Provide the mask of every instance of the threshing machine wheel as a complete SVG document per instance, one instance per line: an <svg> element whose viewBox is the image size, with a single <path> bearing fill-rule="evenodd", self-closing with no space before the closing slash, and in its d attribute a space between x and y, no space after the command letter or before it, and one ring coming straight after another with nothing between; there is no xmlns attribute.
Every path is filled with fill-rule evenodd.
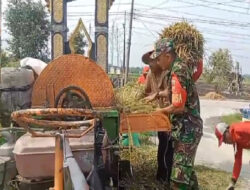
<svg viewBox="0 0 250 190"><path fill-rule="evenodd" d="M64 108L77 108L88 109L92 109L92 106L90 102L89 98L83 89L77 86L68 86L60 91L56 97L54 107L57 108L59 107Z"/></svg>

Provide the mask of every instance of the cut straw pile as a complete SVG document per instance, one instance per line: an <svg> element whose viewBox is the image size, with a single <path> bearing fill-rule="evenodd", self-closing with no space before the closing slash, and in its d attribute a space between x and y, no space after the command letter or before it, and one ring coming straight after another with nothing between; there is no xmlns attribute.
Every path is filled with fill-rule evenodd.
<svg viewBox="0 0 250 190"><path fill-rule="evenodd" d="M128 178L123 180L123 184L131 190L167 190L166 184L159 183L156 179L157 163L157 146L143 146L139 148L132 148L131 152L127 149L123 150L120 155L122 160L131 160L133 171L133 179ZM230 181L231 177L231 173L226 172L214 169L204 166L195 166L195 170L197 174L198 180L200 187L200 189L205 190L222 190L226 189ZM237 187L243 187L243 185L247 188L241 179L237 183ZM245 187L241 189L246 189Z"/></svg>
<svg viewBox="0 0 250 190"><path fill-rule="evenodd" d="M131 180L129 177L125 179L121 182L127 189L134 190L144 190L148 189L152 190L157 189L166 189L164 184L158 182L155 177L156 173L157 159L157 150L156 146L145 146L143 147L137 148L133 148L131 152L127 149L122 151L120 155L122 160L130 160L133 170L133 177Z"/></svg>
<svg viewBox="0 0 250 190"><path fill-rule="evenodd" d="M215 92L210 92L206 94L205 97L205 98L215 100L225 100L225 97Z"/></svg>
<svg viewBox="0 0 250 190"><path fill-rule="evenodd" d="M144 92L144 85L141 85L134 82L132 82L125 85L125 86L118 89L117 88L115 92L116 98L116 104L118 108L119 108L121 112L130 113L149 113L155 111L155 110L157 107L157 103L155 102L146 102L143 98L145 97Z"/></svg>
<svg viewBox="0 0 250 190"><path fill-rule="evenodd" d="M193 67L195 67L199 60L202 59L204 48L203 50L204 39L202 34L192 25L185 21L181 22L179 22L169 26L169 27L165 28L160 35L161 38L168 38L173 40L174 44L175 51L178 56Z"/></svg>

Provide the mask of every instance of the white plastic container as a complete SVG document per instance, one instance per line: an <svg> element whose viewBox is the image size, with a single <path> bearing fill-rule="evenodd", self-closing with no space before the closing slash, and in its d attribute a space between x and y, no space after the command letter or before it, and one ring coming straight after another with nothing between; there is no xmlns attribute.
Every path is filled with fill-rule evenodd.
<svg viewBox="0 0 250 190"><path fill-rule="evenodd" d="M32 70L23 68L17 68L7 67L3 67L5 68L1 68L1 88L19 88L32 84L34 81L34 74Z"/></svg>
<svg viewBox="0 0 250 190"><path fill-rule="evenodd" d="M42 179L54 176L54 159L55 139L52 137L41 138L39 137L31 138L30 134L26 134L21 137L17 141L13 152L15 157L16 162L16 166L19 174L23 177L31 179ZM83 173L88 173L91 171L94 157L94 137L93 133L89 133L81 138L69 139L69 143L74 156L81 169ZM104 143L103 152L103 158L105 163L109 158L109 147Z"/></svg>

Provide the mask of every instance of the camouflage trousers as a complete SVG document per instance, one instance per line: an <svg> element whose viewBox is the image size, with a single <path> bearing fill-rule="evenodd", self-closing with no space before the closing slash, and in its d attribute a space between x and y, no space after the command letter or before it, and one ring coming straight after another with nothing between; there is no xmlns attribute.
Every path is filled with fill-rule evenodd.
<svg viewBox="0 0 250 190"><path fill-rule="evenodd" d="M172 136L174 140L174 150L173 163L171 177L171 189L186 190L195 190L199 189L198 184L197 178L193 167L196 153L198 145L200 141L202 134L202 121L194 122L187 119L181 122L177 122L173 128L172 132Z"/></svg>

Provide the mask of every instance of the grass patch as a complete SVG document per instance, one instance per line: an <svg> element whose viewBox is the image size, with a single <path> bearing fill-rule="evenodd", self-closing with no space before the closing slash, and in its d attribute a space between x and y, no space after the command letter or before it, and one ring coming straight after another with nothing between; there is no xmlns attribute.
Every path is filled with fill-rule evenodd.
<svg viewBox="0 0 250 190"><path fill-rule="evenodd" d="M126 186L131 190L149 190L147 189L156 190L162 190L167 188L164 184L157 182L155 177L157 168L157 146L143 146L138 148L133 148L131 152L128 150L123 150L121 153L121 158L124 160L130 160L133 167L133 171L134 177L131 179L125 179ZM214 169L203 166L195 166L195 168L197 175L200 187L200 189L205 190L224 190L228 186L231 177L231 173L226 172ZM238 183L241 184L240 180Z"/></svg>
<svg viewBox="0 0 250 190"><path fill-rule="evenodd" d="M5 142L6 144L6 140L2 137L0 135L0 146L4 144Z"/></svg>
<svg viewBox="0 0 250 190"><path fill-rule="evenodd" d="M242 121L242 115L240 113L236 113L234 114L233 114L222 116L222 121L228 124L229 125L231 125L233 123Z"/></svg>
<svg viewBox="0 0 250 190"><path fill-rule="evenodd" d="M203 166L195 166L195 170L196 170L199 182L200 185L202 190L225 190L226 188L229 184L231 177L231 173L226 172L210 168Z"/></svg>

